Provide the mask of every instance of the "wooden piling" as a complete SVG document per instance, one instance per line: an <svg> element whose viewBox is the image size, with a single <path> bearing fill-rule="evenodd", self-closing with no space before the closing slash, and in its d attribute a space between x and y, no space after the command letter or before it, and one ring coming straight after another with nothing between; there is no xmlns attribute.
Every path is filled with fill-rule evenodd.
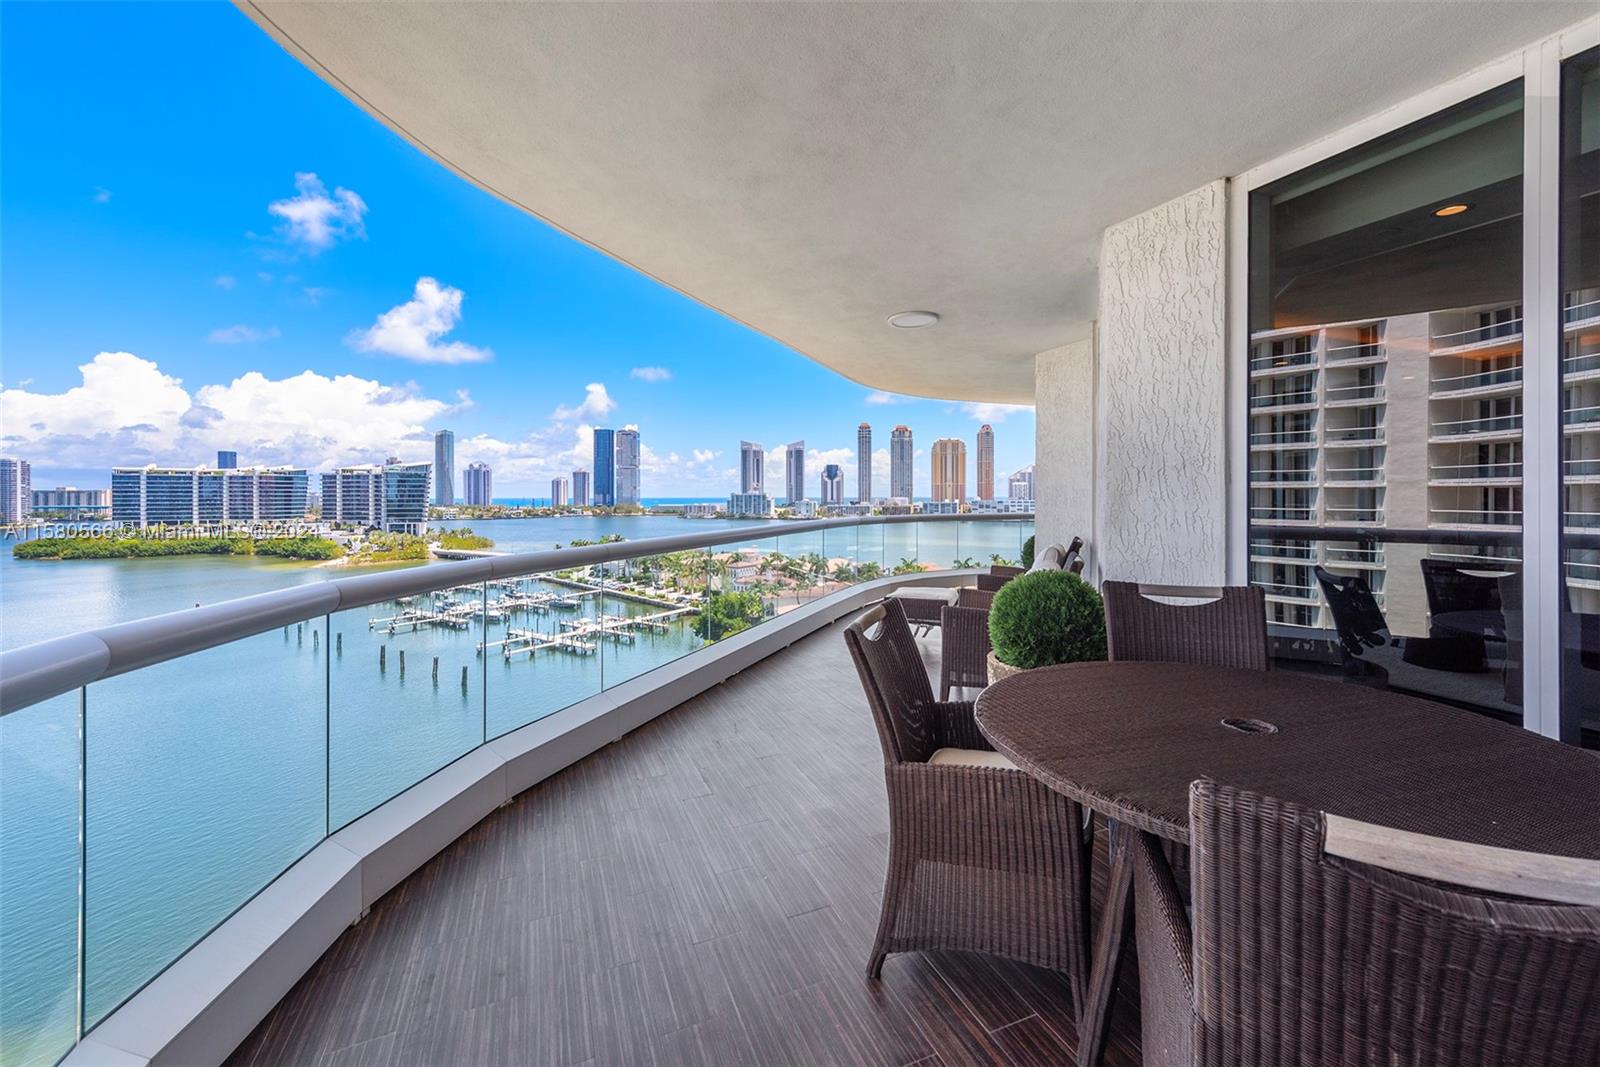
<svg viewBox="0 0 1600 1067"><path fill-rule="evenodd" d="M398 664L400 677L403 678L405 671L405 650L400 650L398 654Z"/></svg>
<svg viewBox="0 0 1600 1067"><path fill-rule="evenodd" d="M379 668L380 666L380 672L386 671L386 645L380 645Z"/></svg>
<svg viewBox="0 0 1600 1067"><path fill-rule="evenodd" d="M432 680L434 685L438 686L440 662L439 657L435 656L432 661Z"/></svg>

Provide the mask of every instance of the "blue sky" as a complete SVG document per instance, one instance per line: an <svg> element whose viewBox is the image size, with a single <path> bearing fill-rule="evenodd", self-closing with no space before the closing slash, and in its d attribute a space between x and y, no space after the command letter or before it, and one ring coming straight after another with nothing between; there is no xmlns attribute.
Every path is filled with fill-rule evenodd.
<svg viewBox="0 0 1600 1067"><path fill-rule="evenodd" d="M107 485L112 464L209 462L216 447L237 448L242 462L293 463L317 468L383 458L431 459L431 431L455 430L458 466L480 458L496 468L496 495L547 495L550 476L587 463L585 427L638 425L645 448L644 496L719 496L733 487L741 437L776 448L804 438L812 496L822 462L841 462L853 487L856 423L872 422L881 470L891 426L904 421L917 434L916 492L928 492L927 449L941 435L972 440L981 420L995 425L998 477L1033 460L1033 410L890 397L870 391L583 246L456 178L368 117L225 4L5 4L0 12L0 450L32 461L35 485Z"/></svg>

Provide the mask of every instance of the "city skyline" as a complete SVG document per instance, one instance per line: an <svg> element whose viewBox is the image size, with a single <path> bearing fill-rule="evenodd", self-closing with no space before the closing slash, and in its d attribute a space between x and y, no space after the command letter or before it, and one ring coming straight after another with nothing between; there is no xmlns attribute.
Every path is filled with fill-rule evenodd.
<svg viewBox="0 0 1600 1067"><path fill-rule="evenodd" d="M317 78L230 8L108 10L94 20L74 20L69 11L20 6L6 15L17 30L8 40L73 38L72 55L54 60L8 47L2 83L12 103L0 214L9 253L0 267L10 300L0 331L6 363L0 389L0 451L30 459L36 483L105 487L113 465L191 465L224 449L258 462L322 471L396 455L409 462L431 461L435 430L454 430L456 486L466 463L487 462L503 497L542 497L554 477L594 467L588 432L598 425L641 430L640 475L644 496L721 498L737 480L736 440L807 441L806 471L840 463L851 495L857 483L853 428L861 421L914 424L922 437L969 436L984 421L1001 430L996 466L1014 470L1033 459L1033 409L910 398L859 385L590 249L443 170ZM913 496L928 495L926 457L916 457ZM872 472L875 496L886 496L887 473ZM172 174L186 174L185 195L171 196ZM70 127L49 120L65 108L78 117ZM782 461L772 465L768 485L782 486ZM203 144L188 134L194 128L215 131Z"/></svg>

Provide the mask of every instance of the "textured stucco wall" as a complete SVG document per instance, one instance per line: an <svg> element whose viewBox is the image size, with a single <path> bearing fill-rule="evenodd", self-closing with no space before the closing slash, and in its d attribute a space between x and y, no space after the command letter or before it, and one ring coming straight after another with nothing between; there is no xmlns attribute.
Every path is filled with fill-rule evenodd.
<svg viewBox="0 0 1600 1067"><path fill-rule="evenodd" d="M1069 543L1073 536L1083 536L1092 546L1095 508L1095 347L1092 338L1040 353L1035 360L1036 450L1035 455L1036 534L1040 543Z"/></svg>
<svg viewBox="0 0 1600 1067"><path fill-rule="evenodd" d="M1100 566L1103 578L1206 585L1226 580L1226 184L1219 180L1107 229L1103 237L1099 286L1099 352L1101 472Z"/></svg>

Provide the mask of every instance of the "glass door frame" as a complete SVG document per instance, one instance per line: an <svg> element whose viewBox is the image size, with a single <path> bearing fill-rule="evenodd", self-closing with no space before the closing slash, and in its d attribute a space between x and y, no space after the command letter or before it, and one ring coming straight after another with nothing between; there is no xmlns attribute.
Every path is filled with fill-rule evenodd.
<svg viewBox="0 0 1600 1067"><path fill-rule="evenodd" d="M1255 189L1519 78L1524 92L1523 246L1524 366L1523 409L1523 726L1559 739L1561 720L1562 488L1561 300L1559 266L1561 63L1600 43L1599 15L1529 45L1306 146L1228 179L1227 326L1228 582L1240 585L1249 582L1249 388L1250 194Z"/></svg>

